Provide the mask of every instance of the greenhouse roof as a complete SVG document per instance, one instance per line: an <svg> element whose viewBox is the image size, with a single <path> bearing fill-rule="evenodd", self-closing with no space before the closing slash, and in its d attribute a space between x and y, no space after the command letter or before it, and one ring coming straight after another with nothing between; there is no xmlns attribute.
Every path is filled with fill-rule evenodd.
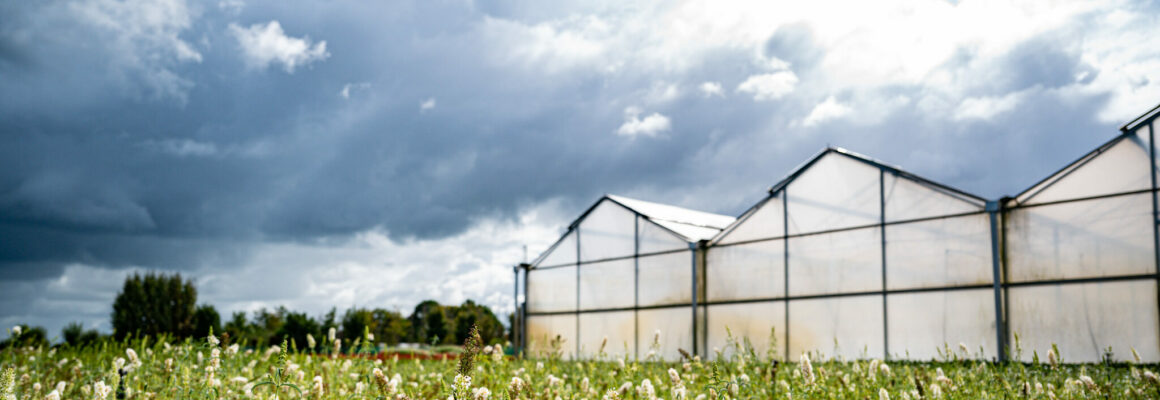
<svg viewBox="0 0 1160 400"><path fill-rule="evenodd" d="M663 204L650 202L614 195L606 195L606 198L631 210L655 223L672 231L690 242L710 239L734 221L734 217L704 212Z"/></svg>

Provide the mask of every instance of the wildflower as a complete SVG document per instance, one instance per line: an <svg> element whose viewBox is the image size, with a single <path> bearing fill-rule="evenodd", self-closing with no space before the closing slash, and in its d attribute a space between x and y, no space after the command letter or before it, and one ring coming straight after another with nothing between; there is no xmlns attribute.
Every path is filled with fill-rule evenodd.
<svg viewBox="0 0 1160 400"><path fill-rule="evenodd" d="M226 348L226 353L229 357L230 356L236 355L239 351L239 344L235 343Z"/></svg>
<svg viewBox="0 0 1160 400"><path fill-rule="evenodd" d="M879 367L880 373L886 376L890 376L891 374L891 370L889 366L884 362L879 365Z"/></svg>
<svg viewBox="0 0 1160 400"><path fill-rule="evenodd" d="M454 379L454 387L457 392L462 392L466 393L470 390L472 378L468 376L457 374Z"/></svg>
<svg viewBox="0 0 1160 400"><path fill-rule="evenodd" d="M680 385L681 383L681 378L677 371L672 368L668 368L668 372L670 379L674 386L675 385Z"/></svg>
<svg viewBox="0 0 1160 400"><path fill-rule="evenodd" d="M589 388L590 383L588 377L584 377L581 382L580 385L580 391L583 393L587 393Z"/></svg>
<svg viewBox="0 0 1160 400"><path fill-rule="evenodd" d="M126 354L129 361L129 365L133 368L139 367L142 364L136 352L131 348L126 348Z"/></svg>
<svg viewBox="0 0 1160 400"><path fill-rule="evenodd" d="M489 389L485 387L481 387L472 390L472 400L488 400L490 393Z"/></svg>
<svg viewBox="0 0 1160 400"><path fill-rule="evenodd" d="M930 387L930 391L932 399L933 398L941 398L942 396L942 391L940 385L937 383L933 383Z"/></svg>
<svg viewBox="0 0 1160 400"><path fill-rule="evenodd" d="M112 389L111 387L105 385L104 381L99 381L94 384L93 390L96 400L105 400Z"/></svg>
<svg viewBox="0 0 1160 400"><path fill-rule="evenodd" d="M0 379L0 396L4 400L16 400L15 391L16 386L15 379L15 370L13 367L9 367L4 370L3 376Z"/></svg>
<svg viewBox="0 0 1160 400"><path fill-rule="evenodd" d="M59 393L64 393L66 386L66 382L62 381L59 381L56 385L54 389L56 391Z"/></svg>
<svg viewBox="0 0 1160 400"><path fill-rule="evenodd" d="M514 399L519 397L519 393L524 385L524 381L517 376L511 379L508 390L510 395L509 397Z"/></svg>
<svg viewBox="0 0 1160 400"><path fill-rule="evenodd" d="M334 347L334 353L336 354L340 354L341 352L341 339L335 339L334 341L333 339Z"/></svg>
<svg viewBox="0 0 1160 400"><path fill-rule="evenodd" d="M323 394L323 380L321 376L317 375L313 378L313 382L311 390L317 397L321 397Z"/></svg>
<svg viewBox="0 0 1160 400"><path fill-rule="evenodd" d="M649 379L644 379L638 387L637 390L638 396L647 399L651 400L656 399L655 390L651 383Z"/></svg>
<svg viewBox="0 0 1160 400"><path fill-rule="evenodd" d="M334 327L330 327L327 335L328 341L333 342L336 340L336 328Z"/></svg>
<svg viewBox="0 0 1160 400"><path fill-rule="evenodd" d="M954 383L946 376L941 368L937 368L936 371L937 375L935 379L936 381L945 385L949 389L951 389Z"/></svg>
<svg viewBox="0 0 1160 400"><path fill-rule="evenodd" d="M1097 386L1091 377L1086 375L1080 375L1079 381L1090 390L1096 390Z"/></svg>
<svg viewBox="0 0 1160 400"><path fill-rule="evenodd" d="M880 388L879 393L879 400L890 400L890 398L889 394L885 388Z"/></svg>
<svg viewBox="0 0 1160 400"><path fill-rule="evenodd" d="M60 400L60 394L58 391L54 390L52 391L46 395L45 400Z"/></svg>
<svg viewBox="0 0 1160 400"><path fill-rule="evenodd" d="M20 325L16 325L11 329L12 333L12 337L18 337L20 336L22 332L22 328Z"/></svg>
<svg viewBox="0 0 1160 400"><path fill-rule="evenodd" d="M232 378L231 377L230 382L238 384L244 384L248 383L248 379L245 377L240 376L236 376Z"/></svg>
<svg viewBox="0 0 1160 400"><path fill-rule="evenodd" d="M1054 348L1048 350L1047 355L1048 360L1049 364L1052 368L1056 367L1058 362L1057 358L1057 354L1055 352Z"/></svg>
<svg viewBox="0 0 1160 400"><path fill-rule="evenodd" d="M1159 384L1160 384L1160 376L1159 376L1151 371L1145 370L1143 373L1144 378L1154 383Z"/></svg>
<svg viewBox="0 0 1160 400"><path fill-rule="evenodd" d="M548 385L550 386L554 386L558 387L563 385L563 380L560 379L549 373L548 378Z"/></svg>
<svg viewBox="0 0 1160 400"><path fill-rule="evenodd" d="M620 395L622 396L626 394L631 390L632 390L633 386L632 382L626 382L620 386L617 390Z"/></svg>
<svg viewBox="0 0 1160 400"><path fill-rule="evenodd" d="M220 341L214 334L213 336L212 329L211 331L207 337L207 341L209 345L215 347L219 346L220 342Z"/></svg>
<svg viewBox="0 0 1160 400"><path fill-rule="evenodd" d="M808 354L804 353L803 352L799 366L800 371L802 376L808 384L812 384L814 381L814 377L813 370Z"/></svg>
<svg viewBox="0 0 1160 400"><path fill-rule="evenodd" d="M1134 347L1130 347L1131 351L1132 354L1136 364L1140 364L1142 362L1141 357L1137 351Z"/></svg>
<svg viewBox="0 0 1160 400"><path fill-rule="evenodd" d="M614 390L608 390L602 398L602 400L620 400L620 395L618 391Z"/></svg>

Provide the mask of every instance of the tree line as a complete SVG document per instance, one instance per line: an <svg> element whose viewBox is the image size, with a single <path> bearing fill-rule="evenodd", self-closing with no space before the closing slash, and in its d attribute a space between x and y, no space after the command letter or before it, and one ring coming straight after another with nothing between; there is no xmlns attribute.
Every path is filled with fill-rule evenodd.
<svg viewBox="0 0 1160 400"><path fill-rule="evenodd" d="M307 335L319 340L334 330L337 338L350 341L368 334L373 335L374 343L392 346L402 343L416 343L430 345L459 344L469 338L471 326L477 326L484 344L500 343L506 338L505 328L489 307L468 300L459 305L442 305L432 300L420 302L407 317L397 311L380 308L351 308L340 314L336 307L318 318L282 307L271 309L262 308L252 313L235 312L224 323L218 311L210 304L197 305L197 290L191 280L183 279L179 273L171 275L147 273L128 276L114 301L111 317L113 330L112 336L101 335L95 330L85 330L80 323L71 323L62 330L60 338L67 345L85 345L104 340L123 340L129 337L166 337L177 339L206 336L213 332L219 335L224 334L229 341L257 347L281 343L283 339L294 341L300 349L307 346ZM42 327L19 326L0 346L48 344L47 334Z"/></svg>

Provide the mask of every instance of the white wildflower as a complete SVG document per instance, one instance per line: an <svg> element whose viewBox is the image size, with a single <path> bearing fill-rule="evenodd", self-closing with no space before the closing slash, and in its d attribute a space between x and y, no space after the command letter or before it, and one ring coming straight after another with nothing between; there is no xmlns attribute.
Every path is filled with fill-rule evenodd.
<svg viewBox="0 0 1160 400"><path fill-rule="evenodd" d="M316 346L316 342L313 336L309 333L308 333L306 337L307 343L309 348L312 349Z"/></svg>
<svg viewBox="0 0 1160 400"><path fill-rule="evenodd" d="M879 400L890 400L890 396L886 389L884 388L880 388L879 393Z"/></svg>
<svg viewBox="0 0 1160 400"><path fill-rule="evenodd" d="M800 362L799 367L802 376L808 384L813 384L814 380L813 368L808 355L809 354L803 353Z"/></svg>
<svg viewBox="0 0 1160 400"><path fill-rule="evenodd" d="M485 387L481 387L472 390L472 396L473 400L487 400L490 396L490 391Z"/></svg>
<svg viewBox="0 0 1160 400"><path fill-rule="evenodd" d="M336 328L334 327L330 327L327 335L328 341L332 342L336 340Z"/></svg>
<svg viewBox="0 0 1160 400"><path fill-rule="evenodd" d="M681 383L681 378L679 374L675 369L669 367L668 372L671 381L673 385L680 385Z"/></svg>
<svg viewBox="0 0 1160 400"><path fill-rule="evenodd" d="M207 336L207 341L209 345L215 347L219 346L220 342L220 340L214 335L211 334Z"/></svg>

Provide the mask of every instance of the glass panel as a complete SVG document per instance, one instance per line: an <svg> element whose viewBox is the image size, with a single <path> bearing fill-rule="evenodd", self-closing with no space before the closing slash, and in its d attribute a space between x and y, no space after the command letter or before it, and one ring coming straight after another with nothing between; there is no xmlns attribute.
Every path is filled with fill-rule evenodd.
<svg viewBox="0 0 1160 400"><path fill-rule="evenodd" d="M939 219L886 226L887 250L887 281L889 289L901 289L925 287L940 287L982 284L992 284L992 271L989 215L983 214L960 217Z"/></svg>
<svg viewBox="0 0 1160 400"><path fill-rule="evenodd" d="M879 169L839 154L830 153L817 161L787 187L789 234L814 232L856 226L880 223Z"/></svg>
<svg viewBox="0 0 1160 400"><path fill-rule="evenodd" d="M707 264L706 269L708 276L706 282L707 298L712 301L784 297L784 243L781 239L720 247L712 247L707 250Z"/></svg>
<svg viewBox="0 0 1160 400"><path fill-rule="evenodd" d="M1144 142L1132 135L1113 145L1084 164L1066 172L1055 180L1046 182L1038 188L1028 192L1028 197L1021 199L1024 204L1032 204L1149 189L1151 188L1150 161L1149 150Z"/></svg>
<svg viewBox="0 0 1160 400"><path fill-rule="evenodd" d="M888 172L885 176L885 216L887 222L933 217L983 211L985 204L976 200L969 201L924 185L910 179L896 176Z"/></svg>
<svg viewBox="0 0 1160 400"><path fill-rule="evenodd" d="M1008 277L1012 282L1155 273L1155 255L1153 250L1152 201L1150 192L1134 195L1110 197L1084 201L1016 209L1007 214L1007 238Z"/></svg>
<svg viewBox="0 0 1160 400"><path fill-rule="evenodd" d="M1132 348L1136 350L1145 362L1160 362L1157 298L1157 284L1155 280L1148 280L1010 288L1010 300L1009 320L1011 332L1019 334L1023 351L1023 361L1031 360L1033 350L1043 361L1053 342L1057 345L1065 362L1095 362L1101 360L1105 349L1111 346L1115 360L1128 361L1133 359Z"/></svg>
<svg viewBox="0 0 1160 400"><path fill-rule="evenodd" d="M633 256L635 248L635 222L636 214L613 202L605 200L589 213L580 224L580 238L581 262L618 257Z"/></svg>
<svg viewBox="0 0 1160 400"><path fill-rule="evenodd" d="M551 252L544 256L536 266L558 266L562 265L575 264L577 259L576 238L575 231L569 233L552 248L547 251Z"/></svg>
<svg viewBox="0 0 1160 400"><path fill-rule="evenodd" d="M789 238L789 288L791 296L882 290L881 250L880 227L868 228Z"/></svg>
<svg viewBox="0 0 1160 400"><path fill-rule="evenodd" d="M802 353L816 351L822 353L824 357L840 357L844 359L863 358L883 358L883 307L881 295L861 296L790 301L789 325L790 357L792 361L797 361Z"/></svg>
<svg viewBox="0 0 1160 400"><path fill-rule="evenodd" d="M784 204L781 197L770 197L743 221L739 222L719 243L732 243L744 241L784 236Z"/></svg>
<svg viewBox="0 0 1160 400"><path fill-rule="evenodd" d="M889 347L892 357L898 359L921 360L932 360L939 358L939 350L948 347L961 358L967 357L984 359L997 357L996 347L994 292L990 289L976 289L887 295L888 313ZM968 348L967 354L961 353L960 343ZM980 346L983 352L980 357Z"/></svg>
<svg viewBox="0 0 1160 400"><path fill-rule="evenodd" d="M604 349L606 356L619 358L627 355L631 358L635 357L635 343L636 337L634 311L624 311L622 312L611 312L581 313L579 318L580 324L580 344L582 358L595 358L599 354L602 341L608 339Z"/></svg>
<svg viewBox="0 0 1160 400"><path fill-rule="evenodd" d="M669 361L675 361L681 359L680 348L692 355L692 310L688 307L645 310L638 311L638 342L640 359L648 360L650 353ZM654 345L654 341L658 341L660 345Z"/></svg>
<svg viewBox="0 0 1160 400"><path fill-rule="evenodd" d="M639 257L638 262L640 283L638 288L639 292L639 306L645 306L681 304L691 304L691 296L692 256L690 250L674 253Z"/></svg>
<svg viewBox="0 0 1160 400"><path fill-rule="evenodd" d="M708 355L715 359L719 351L726 357L730 357L737 351L727 343L727 327L738 344L744 344L743 338L747 338L758 354L764 357L771 355L778 359L784 358L785 331L785 302L762 302L708 306L707 314L709 325L707 338L709 351ZM776 346L770 347L774 339Z"/></svg>
<svg viewBox="0 0 1160 400"><path fill-rule="evenodd" d="M667 251L688 249L689 243L682 239L676 236L671 232L647 220L642 218L639 223L640 233L640 254L646 254Z"/></svg>
<svg viewBox="0 0 1160 400"><path fill-rule="evenodd" d="M532 269L527 272L528 294L527 306L529 312L545 312L572 311L576 310L576 266L541 269Z"/></svg>
<svg viewBox="0 0 1160 400"><path fill-rule="evenodd" d="M634 260L630 258L619 260L580 265L580 307L585 310L592 309L601 309L631 307L635 304L635 273Z"/></svg>
<svg viewBox="0 0 1160 400"><path fill-rule="evenodd" d="M566 315L534 316L527 316L528 342L529 355L533 357L546 357L550 354L557 351L565 358L572 357L575 353L577 315L571 314ZM557 337L562 339L556 349L551 346Z"/></svg>

